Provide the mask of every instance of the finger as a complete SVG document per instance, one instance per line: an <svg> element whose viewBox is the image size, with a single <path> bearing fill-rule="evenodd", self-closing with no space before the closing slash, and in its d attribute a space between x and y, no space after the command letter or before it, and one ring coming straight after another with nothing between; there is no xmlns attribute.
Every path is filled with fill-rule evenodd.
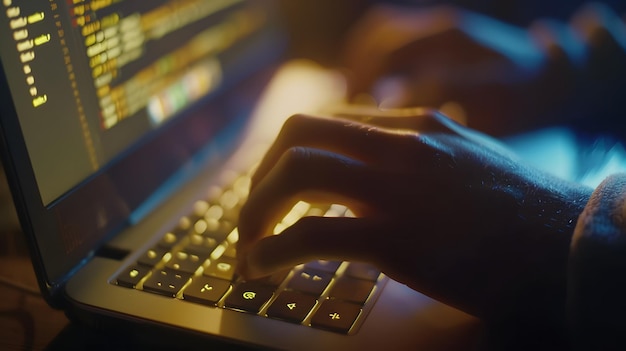
<svg viewBox="0 0 626 351"><path fill-rule="evenodd" d="M298 200L314 203L339 203L347 206L360 216L372 210L370 204L379 204L387 201L388 192L380 186L384 179L384 172L364 163L335 154L320 150L299 147L290 149L250 195L240 214L239 230L240 234L238 252L245 252L249 246L263 236L271 234L271 230Z"/></svg>
<svg viewBox="0 0 626 351"><path fill-rule="evenodd" d="M299 147L313 148L330 151L357 160L367 163L383 164L389 160L389 153L393 146L397 146L402 138L398 136L398 132L389 131L374 125L361 123L357 121L344 119L315 117L303 115L294 115L287 120L277 138L261 162L252 178L251 190L255 189L257 185L276 164L285 152L290 148Z"/></svg>
<svg viewBox="0 0 626 351"><path fill-rule="evenodd" d="M385 7L376 11L369 20L364 22L362 26L356 26L348 37L348 43L344 56L347 68L348 88L348 96L353 98L359 94L369 92L376 81L387 73L399 73L412 70L416 67L421 67L423 58L431 57L432 53L428 41L422 42L427 39L434 38L458 26L460 14L458 9L447 6L437 6L428 9L410 10L400 7Z"/></svg>
<svg viewBox="0 0 626 351"><path fill-rule="evenodd" d="M382 221L368 218L304 217L279 235L269 236L256 243L250 250L246 256L241 259L238 267L241 275L248 279L254 279L269 275L280 270L288 268L316 259L370 262L375 260L375 253L380 250L381 233L384 228Z"/></svg>
<svg viewBox="0 0 626 351"><path fill-rule="evenodd" d="M367 93L374 82L385 71L387 51L392 49L384 49L380 41L387 37L392 30L388 24L395 15L395 9L388 6L376 5L348 32L347 39L347 45L341 56L347 70L345 73L349 82L348 89L348 96L352 99L359 93Z"/></svg>

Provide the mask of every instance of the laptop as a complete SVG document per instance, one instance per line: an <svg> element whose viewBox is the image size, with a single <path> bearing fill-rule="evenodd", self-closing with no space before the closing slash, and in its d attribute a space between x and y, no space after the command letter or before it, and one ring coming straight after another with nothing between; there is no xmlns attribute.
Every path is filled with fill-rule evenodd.
<svg viewBox="0 0 626 351"><path fill-rule="evenodd" d="M234 274L238 211L245 199L251 171L286 119L292 113L317 111L343 99L343 82L337 74L305 61L285 61L288 34L281 25L283 17L277 2L234 0L110 1L2 0L0 19L0 129L2 158L25 237L28 241L42 294L51 306L65 310L74 321L105 330L123 330L132 337L160 337L158 345L179 345L185 340L198 339L208 347L212 340L257 348L310 350L325 349L360 350L381 347L385 349L448 349L478 323L474 318L419 294L364 263L315 261L258 281L246 282ZM350 216L351 212L339 205L315 206L300 202L276 228L276 232L305 215Z"/></svg>

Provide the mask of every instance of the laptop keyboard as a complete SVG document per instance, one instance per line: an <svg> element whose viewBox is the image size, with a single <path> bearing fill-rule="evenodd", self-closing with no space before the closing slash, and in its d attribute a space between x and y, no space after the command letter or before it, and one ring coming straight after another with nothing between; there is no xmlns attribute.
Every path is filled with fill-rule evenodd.
<svg viewBox="0 0 626 351"><path fill-rule="evenodd" d="M211 189L209 199L195 202L192 213L180 219L179 224L163 235L155 245L147 250L132 264L124 269L114 280L117 285L216 308L224 308L340 333L348 333L365 318L364 311L374 303L375 297L387 279L379 270L367 264L335 261L314 261L253 281L245 281L236 275L236 243L239 237L236 225L239 211L246 198L250 179L246 174L235 178L232 186L226 189ZM273 231L277 234L303 216L352 216L351 212L343 206L333 205L319 208L300 201Z"/></svg>

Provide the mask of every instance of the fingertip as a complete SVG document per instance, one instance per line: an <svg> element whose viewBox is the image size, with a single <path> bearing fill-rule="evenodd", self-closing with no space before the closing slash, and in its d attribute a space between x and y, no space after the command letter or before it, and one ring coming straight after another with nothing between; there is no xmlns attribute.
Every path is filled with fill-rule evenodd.
<svg viewBox="0 0 626 351"><path fill-rule="evenodd" d="M251 280L258 279L273 273L273 271L271 268L264 264L264 260L261 257L260 259L257 251L253 249L238 255L238 260L237 273L242 277L247 280Z"/></svg>
<svg viewBox="0 0 626 351"><path fill-rule="evenodd" d="M236 273L237 275L242 277L247 280L250 279L249 276L249 271L247 263L247 261L244 256L240 256L239 253L237 259Z"/></svg>

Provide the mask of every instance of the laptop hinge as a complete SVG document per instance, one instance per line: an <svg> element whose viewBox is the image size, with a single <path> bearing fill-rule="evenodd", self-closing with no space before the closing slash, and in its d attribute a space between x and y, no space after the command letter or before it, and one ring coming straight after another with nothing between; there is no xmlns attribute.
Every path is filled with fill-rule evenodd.
<svg viewBox="0 0 626 351"><path fill-rule="evenodd" d="M120 261L126 258L126 256L131 252L128 250L119 248L107 245L104 245L96 251L95 256Z"/></svg>

